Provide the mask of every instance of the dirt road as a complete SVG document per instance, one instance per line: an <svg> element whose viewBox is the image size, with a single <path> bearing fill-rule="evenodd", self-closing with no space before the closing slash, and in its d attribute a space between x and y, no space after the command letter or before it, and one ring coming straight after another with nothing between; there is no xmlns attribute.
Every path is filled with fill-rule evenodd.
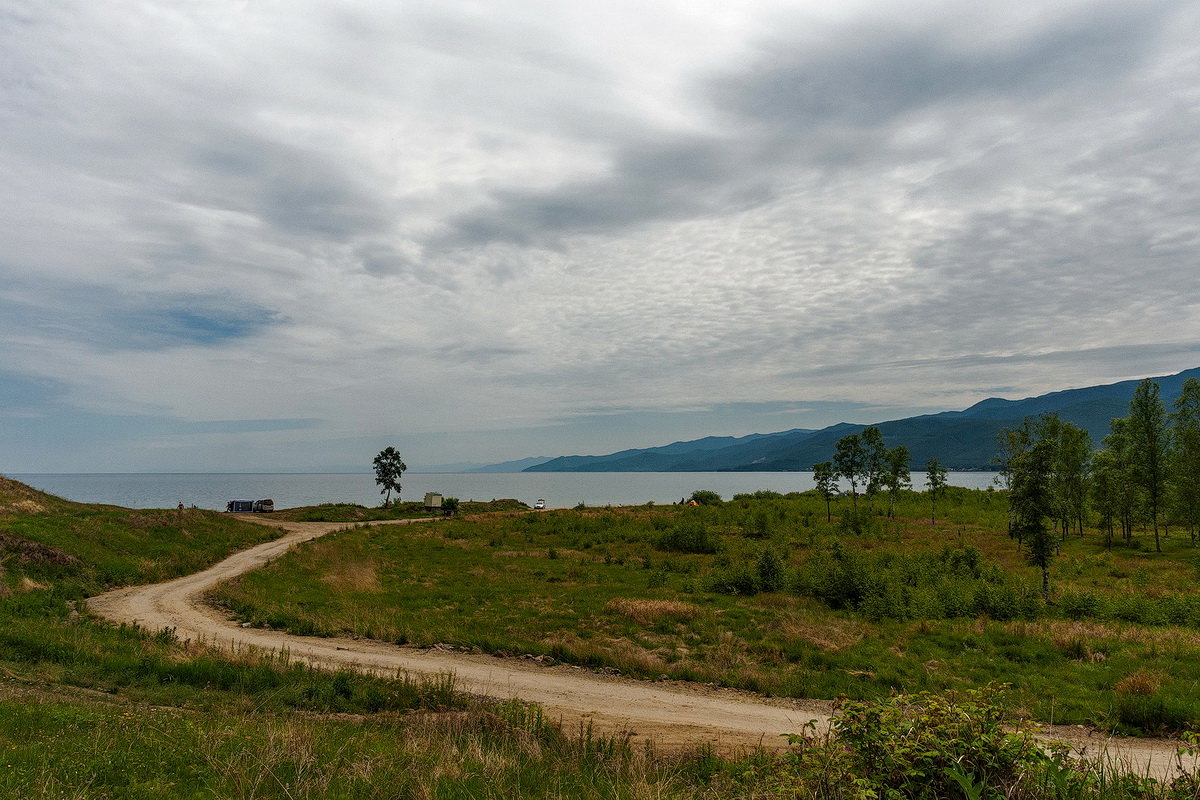
<svg viewBox="0 0 1200 800"><path fill-rule="evenodd" d="M648 738L666 747L709 743L722 750L757 746L780 747L810 720L826 726L831 705L828 701L795 701L768 699L747 693L683 683L652 683L593 673L569 666L544 666L523 660L398 646L362 639L302 637L276 631L241 627L204 602L204 593L219 583L264 565L296 545L346 527L342 524L288 522L247 515L247 519L281 529L285 533L278 539L235 554L204 571L164 583L120 589L88 600L90 611L115 622L136 623L150 631L173 627L179 637L206 641L221 647L286 650L293 658L324 667L352 667L389 675L401 670L416 674L454 673L459 689L501 699L518 698L542 705L553 718L562 720L569 730L584 722L603 732L629 731L638 739ZM1045 739L1063 741L1090 757L1102 752L1125 762L1138 773L1162 776L1178 769L1174 742L1168 740L1116 739L1073 728L1046 728ZM408 524L422 520L403 520L384 524Z"/></svg>

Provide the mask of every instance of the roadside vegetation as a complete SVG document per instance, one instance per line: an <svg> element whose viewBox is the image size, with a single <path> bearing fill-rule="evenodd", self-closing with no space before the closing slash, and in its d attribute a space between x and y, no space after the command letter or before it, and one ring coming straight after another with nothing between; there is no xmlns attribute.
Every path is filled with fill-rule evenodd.
<svg viewBox="0 0 1200 800"><path fill-rule="evenodd" d="M417 509L322 506L292 511L292 517L360 523L356 528L315 541L217 592L217 598L247 622L317 635L350 633L407 644L442 644L509 655L530 654L635 676L719 683L780 695L841 698L832 732L797 731L786 749L723 754L703 748L666 753L587 730L562 730L535 707L464 696L447 677L416 680L313 670L277 654L219 652L173 634L98 623L81 601L107 588L179 576L273 536L271 529L201 510L143 511L69 503L0 477L0 796L30 798L562 798L1052 798L1200 798L1195 775L1159 782L1112 763L1084 764L1031 738L1031 721L1076 722L1122 732L1181 732L1184 764L1190 764L1200 718L1200 554L1194 489L1186 466L1200 442L1200 383L1167 416L1148 385L1098 453L1052 415L1031 421L1006 435L1003 490L977 491L949 487L935 461L924 492L909 487L906 455L867 430L840 444L813 493L752 493L727 500L699 490L686 505L532 513L510 500L459 509L459 517L421 526L362 526Z"/></svg>
<svg viewBox="0 0 1200 800"><path fill-rule="evenodd" d="M1184 535L1164 539L1162 554L1143 544L1105 546L1102 535L1072 536L1057 542L1054 595L1048 604L1041 595L1039 572L1008 532L1005 493L948 487L940 502L939 523L930 524L924 494L905 491L897 500L895 517L853 516L848 498L834 502L845 514L827 522L823 499L816 495L742 497L723 504L522 513L420 528L361 527L318 540L220 589L216 599L248 623L319 635L357 635L405 644L439 644L508 655L529 654L640 677L700 681L795 697L869 699L900 692L958 690L997 681L1014 683L1013 701L1032 718L1049 722L1089 724L1122 732L1181 731L1200 721L1200 594L1196 589L1198 552Z"/></svg>
<svg viewBox="0 0 1200 800"><path fill-rule="evenodd" d="M219 652L164 632L153 633L91 620L80 602L88 595L123 583L163 579L197 569L228 552L270 537L270 530L223 515L199 511L151 512L69 503L0 477L0 796L40 799L276 798L280 800L432 798L748 798L997 797L1178 798L1195 796L1191 777L1165 784L1129 775L1117 764L1099 769L1042 752L1027 735L1001 726L1009 719L999 693L892 697L880 703L845 703L839 729L829 736L800 731L787 751L716 754L706 748L665 753L586 730L563 730L531 706L466 697L446 677L423 680L319 672L277 655ZM612 608L631 616L681 613L677 606L635 603ZM526 524L521 513L498 525Z"/></svg>
<svg viewBox="0 0 1200 800"><path fill-rule="evenodd" d="M699 681L794 697L877 699L894 692L947 691L1011 681L1020 713L1047 722L1090 725L1122 733L1178 732L1200 727L1200 563L1190 465L1200 442L1200 382L1188 381L1171 416L1164 411L1151 381L1139 387L1126 420L1116 420L1104 450L1093 454L1085 432L1049 414L1029 421L1002 437L1003 489L982 491L950 487L938 462L928 464L925 491L911 489L905 448L888 448L875 427L842 438L831 461L816 465L817 490L803 493L756 492L724 502L715 492L699 490L683 505L504 514L423 529L360 529L315 542L219 590L215 598L248 623L319 635L349 634L406 644L441 644L500 654L528 654L640 677Z"/></svg>

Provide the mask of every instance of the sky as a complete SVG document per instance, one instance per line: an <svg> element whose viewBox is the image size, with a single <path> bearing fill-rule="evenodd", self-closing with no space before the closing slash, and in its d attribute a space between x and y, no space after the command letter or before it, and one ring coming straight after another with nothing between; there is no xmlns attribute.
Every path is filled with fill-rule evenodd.
<svg viewBox="0 0 1200 800"><path fill-rule="evenodd" d="M1024 2L612 0L608 2L212 0L202 3L0 0L0 472L368 471L375 452L395 445L411 468L615 450L702 437L873 422L1200 366L1200 5L1193 2Z"/></svg>

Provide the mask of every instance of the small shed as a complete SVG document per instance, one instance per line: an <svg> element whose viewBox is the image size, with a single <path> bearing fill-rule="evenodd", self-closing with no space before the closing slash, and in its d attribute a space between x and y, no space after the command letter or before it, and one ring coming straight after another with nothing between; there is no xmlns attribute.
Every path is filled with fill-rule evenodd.
<svg viewBox="0 0 1200 800"><path fill-rule="evenodd" d="M442 508L443 500L443 496L441 493L429 492L424 495L424 504L425 510L430 511L440 510Z"/></svg>

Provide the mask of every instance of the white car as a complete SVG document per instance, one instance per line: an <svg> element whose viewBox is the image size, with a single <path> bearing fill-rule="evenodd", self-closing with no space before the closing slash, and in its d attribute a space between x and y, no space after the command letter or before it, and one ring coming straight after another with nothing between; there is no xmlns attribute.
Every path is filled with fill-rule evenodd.
<svg viewBox="0 0 1200 800"><path fill-rule="evenodd" d="M544 499L538 499L535 503L533 507L536 510L540 510L545 509L546 505Z"/></svg>

